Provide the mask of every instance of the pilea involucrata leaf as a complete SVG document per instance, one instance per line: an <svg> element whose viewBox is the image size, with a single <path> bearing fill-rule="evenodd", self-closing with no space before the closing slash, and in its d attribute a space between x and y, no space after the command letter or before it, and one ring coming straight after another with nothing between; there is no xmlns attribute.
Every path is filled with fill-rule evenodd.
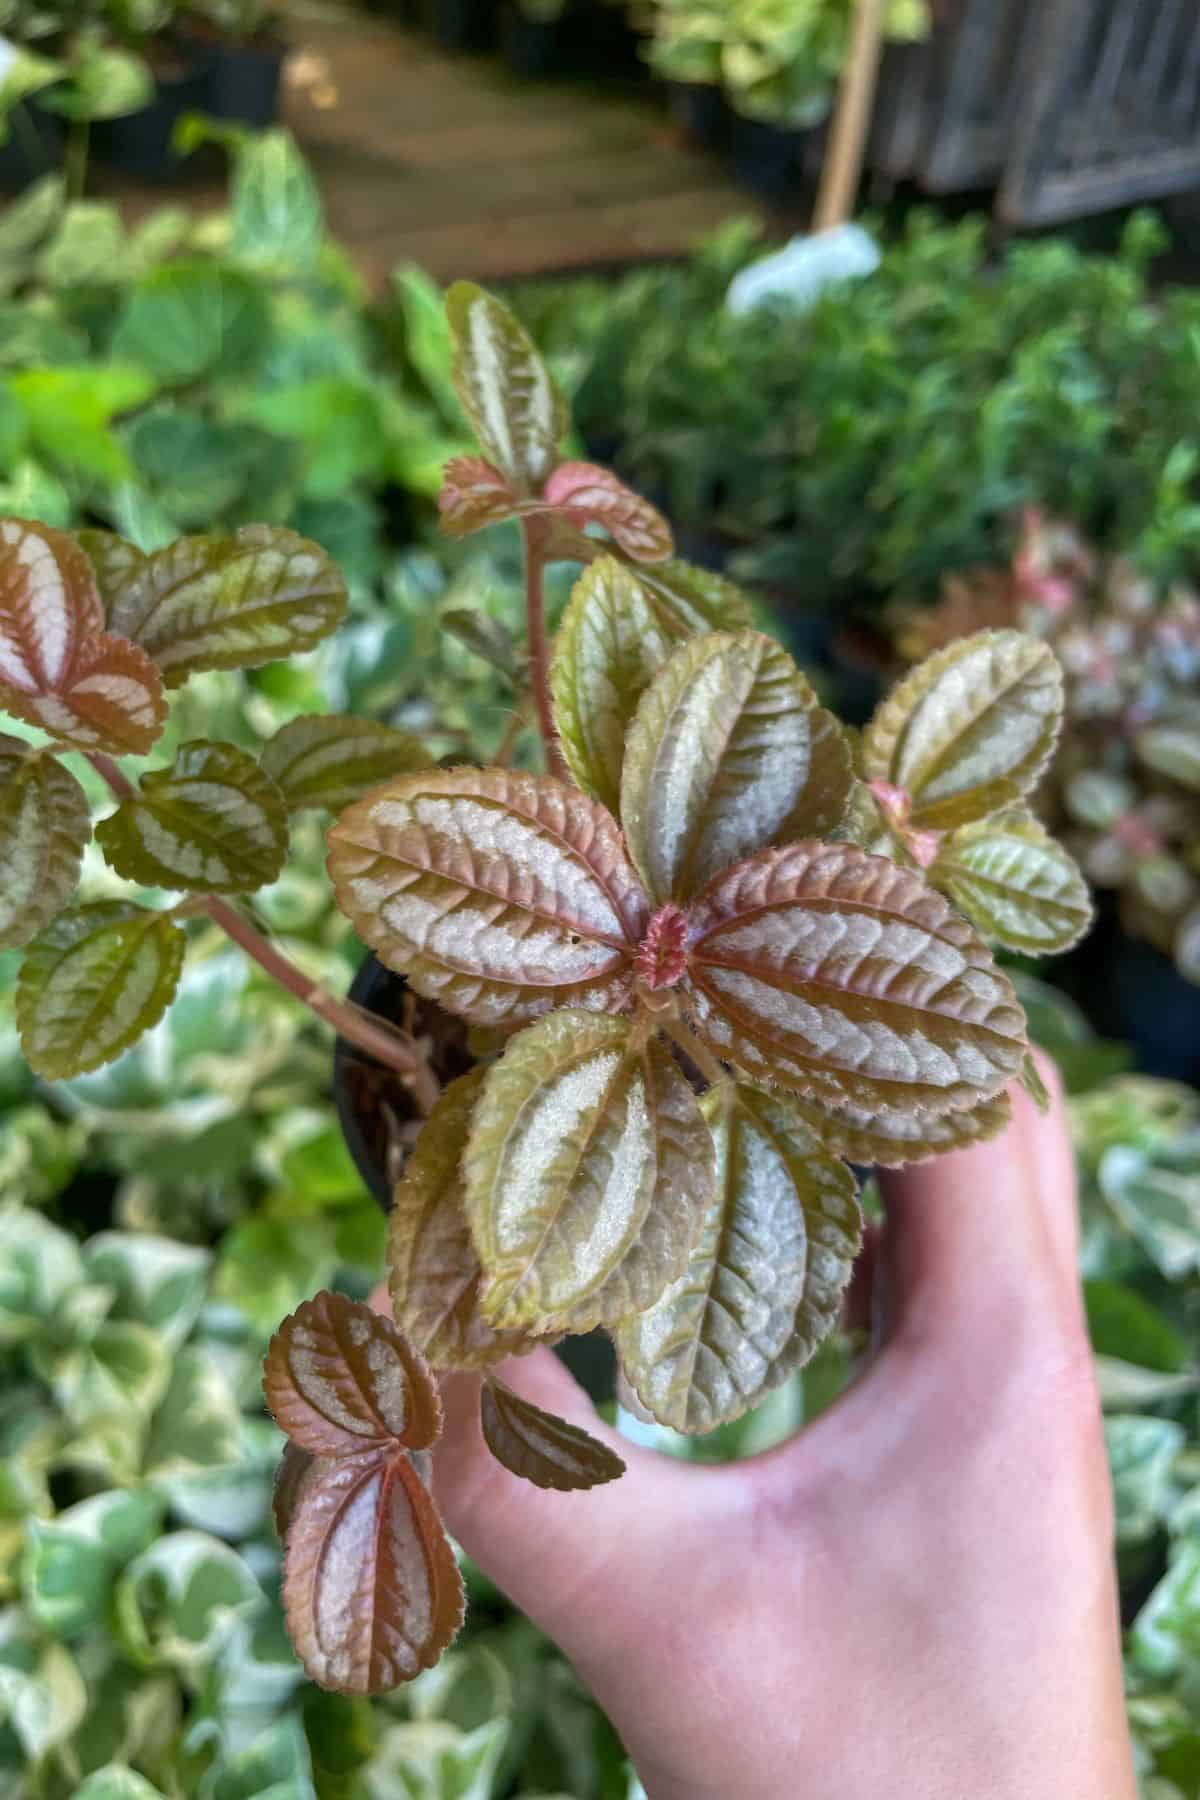
<svg viewBox="0 0 1200 1800"><path fill-rule="evenodd" d="M85 793L72 775L54 756L8 735L0 735L0 900L0 950L24 944L39 933L69 900L77 884L83 848L91 835L90 813Z"/></svg>
<svg viewBox="0 0 1200 1800"><path fill-rule="evenodd" d="M712 630L735 631L751 624L750 605L741 590L718 574L677 559L640 567L638 577L650 597L664 627L678 638Z"/></svg>
<svg viewBox="0 0 1200 1800"><path fill-rule="evenodd" d="M680 645L643 695L627 738L621 785L621 816L632 856L652 896L660 902L689 900L718 872L783 835L791 838L813 829L809 819L838 821L848 799L851 777L849 757L825 750L821 771L828 790L808 796L813 757L815 695L786 653L762 634L747 631L735 635L712 633ZM820 721L823 743L841 734L826 714ZM837 791L828 792L831 775Z"/></svg>
<svg viewBox="0 0 1200 1800"><path fill-rule="evenodd" d="M449 537L462 538L514 516L520 503L507 477L483 458L461 457L452 459L445 467L438 502L441 529Z"/></svg>
<svg viewBox="0 0 1200 1800"><path fill-rule="evenodd" d="M566 408L539 354L523 328L503 304L474 284L458 281L446 293L446 311L453 342L453 377L456 391L487 458L521 491L540 490L558 459L558 448L569 426Z"/></svg>
<svg viewBox="0 0 1200 1800"><path fill-rule="evenodd" d="M1083 936L1091 922L1092 910L1086 884L1072 858L1029 813L1019 808L956 830L945 839L929 871L931 881L950 897L986 938L1013 950L1039 956L1067 950Z"/></svg>
<svg viewBox="0 0 1200 1800"><path fill-rule="evenodd" d="M66 1079L98 1067L118 1055L158 1021L174 996L185 948L184 931L167 915L124 902L107 901L79 907L63 913L29 946L20 972L16 1008L23 1053L33 1070L50 1080Z"/></svg>
<svg viewBox="0 0 1200 1800"><path fill-rule="evenodd" d="M805 1096L792 1095L792 1104L800 1117L812 1127L825 1148L857 1164L895 1167L925 1161L950 1151L988 1140L1003 1131L1011 1120L1011 1104L1006 1093L1002 1092L971 1110L929 1114L882 1106L825 1106Z"/></svg>
<svg viewBox="0 0 1200 1800"><path fill-rule="evenodd" d="M283 726L265 745L260 756L261 766L277 785L291 811L318 807L337 812L393 776L427 767L432 760L415 736L386 724L344 715L304 715Z"/></svg>
<svg viewBox="0 0 1200 1800"><path fill-rule="evenodd" d="M623 1370L639 1401L659 1422L686 1433L705 1432L740 1415L808 1359L835 1324L861 1238L861 1221L851 1170L823 1147L790 1101L740 1085L712 1089L702 1102L717 1148L716 1193L686 1271L649 1310L625 1320L615 1334Z"/></svg>
<svg viewBox="0 0 1200 1800"><path fill-rule="evenodd" d="M0 520L0 707L65 742L83 749L143 753L155 742L165 720L166 706L158 671L141 651L104 631L103 610L90 564L71 538L30 521Z"/></svg>
<svg viewBox="0 0 1200 1800"><path fill-rule="evenodd" d="M520 1033L490 1070L476 1110L464 1165L468 1216L485 1277L483 1311L496 1325L545 1332L610 1324L651 1303L684 1268L711 1193L713 1154L711 1140L690 1087L666 1047L654 1038L643 1045L626 1019L561 1011Z"/></svg>
<svg viewBox="0 0 1200 1800"><path fill-rule="evenodd" d="M582 528L595 523L601 525L626 554L636 562L655 563L669 559L674 545L669 524L655 508L607 469L583 462L560 463L545 484L544 497L547 504L562 512L572 524Z"/></svg>
<svg viewBox="0 0 1200 1800"><path fill-rule="evenodd" d="M265 1363L264 1390L271 1413L292 1442L316 1457L339 1457L394 1444L417 1450L430 1447L441 1430L442 1410L438 1389L427 1363L391 1321L364 1304L330 1292L320 1292L289 1315L271 1341Z"/></svg>
<svg viewBox="0 0 1200 1800"><path fill-rule="evenodd" d="M287 809L280 791L251 755L227 743L199 740L182 745L169 769L147 771L142 777L138 794L126 800L96 828L96 837L110 865L123 877L146 885L201 892L233 893L251 891L276 879L282 868L288 845Z"/></svg>
<svg viewBox="0 0 1200 1800"><path fill-rule="evenodd" d="M457 768L401 777L352 806L331 829L329 867L339 905L384 963L407 974L417 991L480 1023L514 1022L563 1005L616 1010L628 999L632 986L632 956L643 934L649 909L615 822L606 811L566 782L498 769Z"/></svg>
<svg viewBox="0 0 1200 1800"><path fill-rule="evenodd" d="M155 662L169 688L176 686L197 670L250 667L312 648L341 621L347 606L345 582L323 549L279 526L244 526L231 536L203 535L182 538L152 556L136 558L96 553L109 630L133 641Z"/></svg>
<svg viewBox="0 0 1200 1800"><path fill-rule="evenodd" d="M1016 631L986 631L955 641L917 666L885 699L863 734L861 772L867 780L885 781L904 791L912 801L911 822L915 828L941 830L976 821L1030 793L1051 757L1059 728L1063 703L1062 672L1048 645Z"/></svg>
<svg viewBox="0 0 1200 1800"><path fill-rule="evenodd" d="M1017 1074L1025 1048L1025 1018L1011 986L971 928L915 874L849 845L806 842L767 851L716 878L691 911L687 997L699 1034L719 1057L732 1058L751 1076L838 1104L883 1104L934 1111L969 1108L994 1094Z"/></svg>
<svg viewBox="0 0 1200 1800"><path fill-rule="evenodd" d="M491 1377L484 1382L481 1394L481 1421L483 1436L493 1455L511 1472L541 1488L565 1491L588 1489L618 1478L625 1470L623 1459L584 1430L532 1404Z"/></svg>
<svg viewBox="0 0 1200 1800"><path fill-rule="evenodd" d="M399 1686L433 1664L456 1635L463 1617L463 1590L455 1558L424 1484L403 1450L374 1450L334 1460L306 1481L288 1529L282 1595L289 1633L309 1677L320 1686L355 1695L377 1694Z"/></svg>
<svg viewBox="0 0 1200 1800"><path fill-rule="evenodd" d="M626 733L645 689L671 652L674 638L664 629L638 576L610 555L597 559L577 581L557 635L551 672L555 720L570 771L578 784L615 814L618 809Z"/></svg>
<svg viewBox="0 0 1200 1800"><path fill-rule="evenodd" d="M397 1186L389 1222L388 1253L389 1286L396 1323L434 1367L481 1367L532 1348L534 1340L521 1331L496 1331L483 1315L480 1302L481 1267L468 1224L461 1166L473 1110L483 1085L486 1071L478 1069L447 1086L426 1123Z"/></svg>

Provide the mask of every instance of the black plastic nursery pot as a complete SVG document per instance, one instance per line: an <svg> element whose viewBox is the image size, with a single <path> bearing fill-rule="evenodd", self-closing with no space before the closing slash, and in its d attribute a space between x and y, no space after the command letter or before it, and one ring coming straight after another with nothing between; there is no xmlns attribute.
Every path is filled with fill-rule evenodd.
<svg viewBox="0 0 1200 1800"><path fill-rule="evenodd" d="M219 120L241 124L252 129L267 129L277 121L283 70L288 48L281 40L268 39L244 44L220 43L209 48L207 95L204 110Z"/></svg>
<svg viewBox="0 0 1200 1800"><path fill-rule="evenodd" d="M569 61L562 19L540 20L529 17L514 0L505 0L499 15L500 42L505 61L513 73L523 78L539 78L564 72Z"/></svg>
<svg viewBox="0 0 1200 1800"><path fill-rule="evenodd" d="M737 178L753 191L769 201L781 203L798 198L804 177L806 153L813 133L808 130L785 128L763 121L744 117L735 113L732 122L732 163Z"/></svg>
<svg viewBox="0 0 1200 1800"><path fill-rule="evenodd" d="M57 172L62 163L66 138L64 122L60 117L29 103L14 108L8 122L8 137L0 147L0 189L19 190L48 174Z"/></svg>
<svg viewBox="0 0 1200 1800"><path fill-rule="evenodd" d="M489 49L494 42L496 26L496 12L491 0L417 0L417 18L420 25L444 48L463 51L477 51Z"/></svg>
<svg viewBox="0 0 1200 1800"><path fill-rule="evenodd" d="M728 109L722 89L714 83L690 83L671 81L666 83L666 103L669 117L691 143L704 148L723 149L729 133L730 121Z"/></svg>
<svg viewBox="0 0 1200 1800"><path fill-rule="evenodd" d="M178 69L156 72L157 91L151 103L131 114L97 123L92 140L96 154L112 167L146 182L166 182L178 180L186 165L172 143L177 122L187 113L209 111L210 52L197 49L186 52Z"/></svg>
<svg viewBox="0 0 1200 1800"><path fill-rule="evenodd" d="M385 1211L391 1208L395 1185L421 1126L419 1111L397 1076L365 1052L339 1037L334 1050L333 1087L338 1120L349 1152L367 1188ZM469 1049L467 1024L411 992L405 977L386 969L371 952L361 966L349 991L350 1000L367 1012L431 1042L430 1065L443 1085L471 1070L476 1060ZM615 1392L615 1358L610 1341L601 1333L565 1339L556 1351L595 1402L611 1400Z"/></svg>

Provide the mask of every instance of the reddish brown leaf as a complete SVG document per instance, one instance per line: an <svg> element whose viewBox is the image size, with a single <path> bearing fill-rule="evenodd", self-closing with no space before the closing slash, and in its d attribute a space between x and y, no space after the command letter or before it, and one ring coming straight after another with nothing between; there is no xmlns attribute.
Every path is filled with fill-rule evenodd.
<svg viewBox="0 0 1200 1800"><path fill-rule="evenodd" d="M443 485L438 498L441 529L450 537L461 538L514 516L521 504L505 475L484 459L473 457L457 457L448 462L443 473Z"/></svg>
<svg viewBox="0 0 1200 1800"><path fill-rule="evenodd" d="M330 1466L331 1459L318 1458L289 1440L285 1444L274 1477L272 1489L272 1513L277 1534L281 1542L286 1540L287 1531L302 1494L310 1483Z"/></svg>
<svg viewBox="0 0 1200 1800"><path fill-rule="evenodd" d="M334 1461L305 1485L288 1529L282 1596L290 1637L309 1677L321 1687L352 1695L372 1695L392 1690L434 1664L456 1635L463 1618L463 1589L455 1558L425 1486L403 1450L375 1449Z"/></svg>
<svg viewBox="0 0 1200 1800"><path fill-rule="evenodd" d="M493 1378L486 1379L481 1392L481 1421L484 1438L493 1455L511 1472L539 1487L563 1491L587 1489L618 1478L627 1467L620 1457L581 1428L532 1404Z"/></svg>
<svg viewBox="0 0 1200 1800"><path fill-rule="evenodd" d="M651 504L621 482L609 469L583 462L567 462L556 467L544 486L544 500L579 529L591 524L600 524L629 556L640 563L661 563L673 554L673 541L669 523Z"/></svg>
<svg viewBox="0 0 1200 1800"><path fill-rule="evenodd" d="M392 1322L361 1302L323 1291L288 1315L271 1341L265 1362L264 1387L268 1406L280 1427L299 1447L317 1456L338 1457L392 1444L422 1449L434 1443L441 1426L441 1399L428 1365Z"/></svg>

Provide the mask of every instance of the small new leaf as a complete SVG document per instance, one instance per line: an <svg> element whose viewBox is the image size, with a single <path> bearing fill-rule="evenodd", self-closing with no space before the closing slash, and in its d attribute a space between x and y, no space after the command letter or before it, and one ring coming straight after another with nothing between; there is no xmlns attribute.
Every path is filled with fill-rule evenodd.
<svg viewBox="0 0 1200 1800"><path fill-rule="evenodd" d="M288 845L287 809L278 787L249 754L228 743L199 740L181 746L170 768L144 773L137 795L125 800L96 829L96 838L112 868L125 878L145 885L199 892L234 893L251 891L276 879L282 868Z"/></svg>
<svg viewBox="0 0 1200 1800"><path fill-rule="evenodd" d="M621 783L621 816L631 854L652 896L660 902L689 900L719 871L782 837L792 838L812 829L808 819L836 822L844 811L851 785L850 759L835 721L817 709L814 693L786 653L761 633L708 634L681 645L643 694L627 738ZM821 728L822 758L817 770L825 791L809 794L815 723Z"/></svg>
<svg viewBox="0 0 1200 1800"><path fill-rule="evenodd" d="M500 301L474 284L458 281L446 293L446 312L453 343L453 377L455 388L486 457L520 492L538 492L558 460L558 447L568 428L567 409L532 341L510 311Z"/></svg>
<svg viewBox="0 0 1200 1800"><path fill-rule="evenodd" d="M161 670L168 688L180 685L193 671L254 666L313 648L341 621L347 606L346 583L321 547L280 526L244 526L230 536L204 535L182 538L150 557L99 558L109 630L137 643Z"/></svg>
<svg viewBox="0 0 1200 1800"><path fill-rule="evenodd" d="M329 867L339 905L385 964L406 974L417 991L479 1024L517 1022L563 1004L618 1010L631 996L634 952L644 932L649 910L613 817L568 783L500 769L455 768L401 777L352 806L331 829Z"/></svg>
<svg viewBox="0 0 1200 1800"><path fill-rule="evenodd" d="M304 715L283 726L264 746L259 759L262 768L275 783L290 810L321 809L338 812L391 777L425 768L432 760L418 740L407 732L388 725L345 715Z"/></svg>
<svg viewBox="0 0 1200 1800"><path fill-rule="evenodd" d="M461 457L448 461L443 474L443 484L438 497L441 530L450 538L462 538L515 516L521 503L506 476L483 458Z"/></svg>
<svg viewBox="0 0 1200 1800"><path fill-rule="evenodd" d="M956 640L918 665L883 702L863 734L861 773L866 780L886 781L911 797L913 829L945 830L978 820L1029 795L1050 760L1057 737L1064 702L1061 669L1048 645L1016 631L995 630Z"/></svg>
<svg viewBox="0 0 1200 1800"><path fill-rule="evenodd" d="M394 1688L432 1666L456 1635L463 1619L463 1591L455 1557L425 1487L404 1451L377 1448L335 1460L306 1482L288 1528L282 1594L289 1634L309 1677L322 1687L350 1695L375 1695Z"/></svg>
<svg viewBox="0 0 1200 1800"><path fill-rule="evenodd" d="M804 1122L809 1125L825 1148L861 1166L899 1167L929 1160L947 1152L992 1139L1006 1128L1011 1119L1011 1104L1006 1093L1001 1093L970 1110L934 1114L913 1112L894 1107L827 1106L800 1095L792 1096L792 1105Z"/></svg>
<svg viewBox="0 0 1200 1800"><path fill-rule="evenodd" d="M32 1069L49 1080L67 1079L101 1066L130 1046L163 1015L175 993L185 948L184 931L168 916L126 902L89 904L64 912L29 946L20 972L16 1008L22 1050Z"/></svg>
<svg viewBox="0 0 1200 1800"><path fill-rule="evenodd" d="M656 508L624 484L614 473L600 466L581 462L560 463L545 483L544 500L579 529L595 524L602 526L625 553L637 563L661 563L672 556L673 542L670 526Z"/></svg>
<svg viewBox="0 0 1200 1800"><path fill-rule="evenodd" d="M467 1220L461 1164L473 1111L486 1075L479 1068L446 1087L424 1126L397 1186L389 1219L387 1267L395 1322L435 1368L478 1368L533 1348L535 1343L522 1331L496 1331L483 1315L480 1302L482 1271Z"/></svg>
<svg viewBox="0 0 1200 1800"><path fill-rule="evenodd" d="M485 1276L483 1311L496 1326L545 1333L611 1324L653 1301L684 1268L712 1190L712 1143L691 1089L666 1047L655 1039L642 1046L626 1019L559 1011L519 1034L489 1071L475 1111L463 1169L469 1222Z"/></svg>
<svg viewBox="0 0 1200 1800"><path fill-rule="evenodd" d="M883 1105L937 1112L973 1108L1016 1076L1026 1047L1024 1015L1009 981L995 966L987 948L960 916L917 875L849 845L806 842L767 851L715 879L692 909L685 999L702 1040L722 1059L735 1061L751 1079L780 1085L835 1105Z"/></svg>
<svg viewBox="0 0 1200 1800"><path fill-rule="evenodd" d="M614 813L618 810L626 734L643 693L674 647L638 577L613 557L598 558L577 581L557 634L550 678L556 723L567 764L578 785Z"/></svg>
<svg viewBox="0 0 1200 1800"><path fill-rule="evenodd" d="M986 938L1011 950L1034 955L1058 954L1078 942L1089 928L1093 912L1085 880L1073 860L1032 815L1021 808L958 829L943 842L929 871L930 880L949 896Z"/></svg>
<svg viewBox="0 0 1200 1800"><path fill-rule="evenodd" d="M483 1383L481 1395L481 1424L484 1438L493 1455L510 1472L540 1488L564 1491L589 1489L620 1477L626 1466L621 1457L582 1429L532 1404L492 1377Z"/></svg>
<svg viewBox="0 0 1200 1800"><path fill-rule="evenodd" d="M702 1433L739 1416L808 1359L835 1325L861 1239L861 1220L851 1171L823 1147L791 1102L741 1085L711 1090L702 1103L718 1149L715 1197L686 1271L647 1312L620 1323L615 1338L624 1373L642 1405L662 1424L686 1433Z"/></svg>
<svg viewBox="0 0 1200 1800"><path fill-rule="evenodd" d="M441 1429L441 1398L428 1364L391 1321L364 1304L335 1293L321 1292L286 1318L271 1341L264 1367L264 1390L269 1410L292 1442L315 1457L344 1457L364 1450L403 1446L412 1450L430 1447Z"/></svg>
<svg viewBox="0 0 1200 1800"><path fill-rule="evenodd" d="M91 835L90 809L82 787L54 756L15 738L0 734L0 867L5 871L0 893L0 950L23 945L38 934L68 902L77 884L83 849Z"/></svg>

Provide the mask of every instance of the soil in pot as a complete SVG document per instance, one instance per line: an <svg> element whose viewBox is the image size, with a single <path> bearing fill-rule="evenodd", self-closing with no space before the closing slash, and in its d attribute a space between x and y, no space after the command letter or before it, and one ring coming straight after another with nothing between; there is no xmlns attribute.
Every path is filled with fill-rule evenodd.
<svg viewBox="0 0 1200 1800"><path fill-rule="evenodd" d="M347 1147L368 1189L385 1210L390 1207L395 1184L423 1123L413 1100L395 1073L340 1037L335 1046L333 1080L338 1117ZM430 1064L442 1085L469 1071L476 1063L468 1045L468 1025L410 991L406 979L388 970L372 954L362 963L348 997L365 1011L431 1043ZM609 1339L599 1332L567 1339L555 1350L596 1402L612 1399L615 1392L615 1359Z"/></svg>
<svg viewBox="0 0 1200 1800"><path fill-rule="evenodd" d="M181 49L169 62L165 55L155 64L156 94L147 106L127 115L98 123L94 128L93 143L96 154L112 167L148 182L175 182L189 166L173 147L174 128L185 113L209 111L209 63L207 54L197 47Z"/></svg>
<svg viewBox="0 0 1200 1800"><path fill-rule="evenodd" d="M32 104L26 104L14 108L8 122L8 137L0 147L0 188L12 191L19 190L61 167L65 144L65 127L61 118Z"/></svg>
<svg viewBox="0 0 1200 1800"><path fill-rule="evenodd" d="M729 131L729 116L723 92L717 84L688 83L671 81L665 84L668 115L689 142L700 147L714 149L723 147Z"/></svg>

